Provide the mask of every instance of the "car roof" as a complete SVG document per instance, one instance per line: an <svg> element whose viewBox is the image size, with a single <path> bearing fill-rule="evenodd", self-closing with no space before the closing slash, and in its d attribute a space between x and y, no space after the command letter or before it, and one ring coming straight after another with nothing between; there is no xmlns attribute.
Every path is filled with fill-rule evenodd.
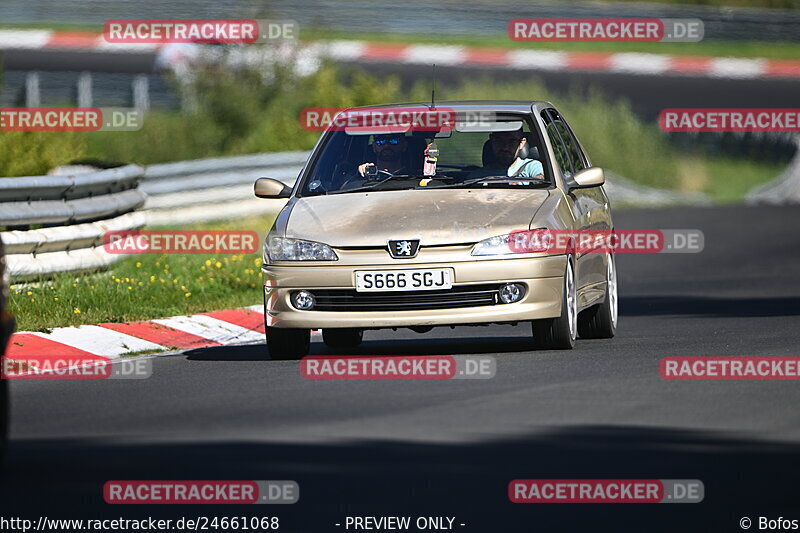
<svg viewBox="0 0 800 533"><path fill-rule="evenodd" d="M474 100L470 101L435 101L436 108L447 108L463 112L485 111L515 113L530 113L532 108L541 109L550 107L554 107L550 102L544 101L497 100ZM384 109L399 108L418 108L431 109L431 102L413 102L409 103L385 104L348 108L353 110L358 109L371 109L380 108Z"/></svg>

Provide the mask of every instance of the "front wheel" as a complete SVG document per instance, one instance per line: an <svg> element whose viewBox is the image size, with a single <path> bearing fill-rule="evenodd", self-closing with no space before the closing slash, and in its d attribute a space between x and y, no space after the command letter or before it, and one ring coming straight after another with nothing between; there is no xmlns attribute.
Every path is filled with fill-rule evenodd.
<svg viewBox="0 0 800 533"><path fill-rule="evenodd" d="M564 288L562 298L562 307L561 314L558 318L542 319L532 321L532 329L534 345L537 349L570 349L574 347L577 334L577 301L574 271L572 262L568 259L564 280Z"/></svg>
<svg viewBox="0 0 800 533"><path fill-rule="evenodd" d="M267 346L270 357L274 360L296 360L301 358L308 354L310 346L310 329L297 329L266 327Z"/></svg>
<svg viewBox="0 0 800 533"><path fill-rule="evenodd" d="M325 328L322 330L323 342L330 348L337 350L344 350L353 349L359 346L363 339L363 330L356 328Z"/></svg>
<svg viewBox="0 0 800 533"><path fill-rule="evenodd" d="M606 288L605 301L581 312L578 318L578 331L581 338L590 339L611 338L615 336L618 318L617 275L613 255L609 254L607 259Z"/></svg>

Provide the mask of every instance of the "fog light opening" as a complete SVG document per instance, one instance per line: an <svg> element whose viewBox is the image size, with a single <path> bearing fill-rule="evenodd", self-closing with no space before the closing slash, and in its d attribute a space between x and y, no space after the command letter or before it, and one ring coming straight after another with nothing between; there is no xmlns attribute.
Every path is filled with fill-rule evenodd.
<svg viewBox="0 0 800 533"><path fill-rule="evenodd" d="M308 291L303 290L292 293L291 300L294 307L299 310L310 310L314 308L315 304L315 298L313 294Z"/></svg>
<svg viewBox="0 0 800 533"><path fill-rule="evenodd" d="M499 290L499 297L501 302L505 304L513 303L521 300L525 291L523 284L512 283L508 283L501 286Z"/></svg>

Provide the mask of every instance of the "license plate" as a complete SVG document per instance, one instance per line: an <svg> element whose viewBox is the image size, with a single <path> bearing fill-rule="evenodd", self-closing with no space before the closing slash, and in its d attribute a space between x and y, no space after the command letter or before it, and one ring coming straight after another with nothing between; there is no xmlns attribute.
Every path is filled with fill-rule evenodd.
<svg viewBox="0 0 800 533"><path fill-rule="evenodd" d="M363 271L356 272L356 292L377 292L400 291L435 290L448 289L452 288L452 269L417 269L411 270Z"/></svg>

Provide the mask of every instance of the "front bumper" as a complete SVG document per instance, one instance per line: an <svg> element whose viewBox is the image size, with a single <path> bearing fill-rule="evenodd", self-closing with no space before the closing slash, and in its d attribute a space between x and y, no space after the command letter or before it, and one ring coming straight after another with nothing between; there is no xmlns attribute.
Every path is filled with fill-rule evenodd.
<svg viewBox="0 0 800 533"><path fill-rule="evenodd" d="M345 265L326 264L279 266L266 264L263 268L267 326L289 328L380 328L513 322L556 317L560 315L563 290L563 277L566 266L566 255L453 262ZM392 311L367 310L351 311L299 311L290 304L290 295L294 290L336 289L353 290L355 286L355 271L387 269L452 268L454 272L453 285L457 287L474 285L501 284L511 282L525 284L527 292L519 302L471 307Z"/></svg>

